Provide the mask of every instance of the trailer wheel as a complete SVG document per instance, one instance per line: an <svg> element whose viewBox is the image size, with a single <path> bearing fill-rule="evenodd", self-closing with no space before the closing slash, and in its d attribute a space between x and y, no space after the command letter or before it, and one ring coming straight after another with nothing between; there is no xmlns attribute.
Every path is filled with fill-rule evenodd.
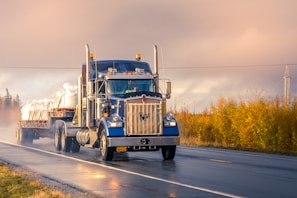
<svg viewBox="0 0 297 198"><path fill-rule="evenodd" d="M33 143L33 129L29 128L22 128L22 135L24 144L25 144L29 145Z"/></svg>
<svg viewBox="0 0 297 198"><path fill-rule="evenodd" d="M54 140L54 144L56 151L61 151L61 132L59 127L57 126L55 127Z"/></svg>
<svg viewBox="0 0 297 198"><path fill-rule="evenodd" d="M170 160L174 159L176 150L176 146L174 145L170 146L166 146L162 147L162 155L164 160Z"/></svg>
<svg viewBox="0 0 297 198"><path fill-rule="evenodd" d="M62 126L61 135L61 150L64 152L70 152L72 144L72 140L71 137L67 137L65 133L65 126Z"/></svg>
<svg viewBox="0 0 297 198"><path fill-rule="evenodd" d="M114 151L113 147L107 147L107 138L106 133L104 128L101 133L100 140L100 150L102 158L105 161L111 161L113 157L113 153Z"/></svg>
<svg viewBox="0 0 297 198"><path fill-rule="evenodd" d="M24 142L22 128L21 126L18 126L16 132L17 143L20 144L24 144Z"/></svg>
<svg viewBox="0 0 297 198"><path fill-rule="evenodd" d="M21 127L18 127L17 132L17 143L20 144L32 144L33 142L33 136L30 132L30 129L25 129Z"/></svg>

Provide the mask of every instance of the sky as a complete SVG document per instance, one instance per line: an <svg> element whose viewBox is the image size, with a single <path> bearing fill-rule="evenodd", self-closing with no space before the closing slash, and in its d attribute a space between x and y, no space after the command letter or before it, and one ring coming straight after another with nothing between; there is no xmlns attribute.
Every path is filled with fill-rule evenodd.
<svg viewBox="0 0 297 198"><path fill-rule="evenodd" d="M53 98L58 90L65 83L77 84L77 80L81 65L85 60L85 44L88 43L96 59L133 59L136 53L142 54L142 60L148 62L153 66L153 44L158 46L159 56L160 78L172 80L172 96L168 104L169 109L186 107L191 112L200 112L209 107L221 97L231 97L242 99L257 97L272 97L283 95L283 80L285 65L288 64L291 80L291 96L297 96L297 0L259 0L255 1L243 0L150 0L74 0L0 0L0 96L5 95L7 87L14 98L17 93L23 102L27 103L34 99Z"/></svg>

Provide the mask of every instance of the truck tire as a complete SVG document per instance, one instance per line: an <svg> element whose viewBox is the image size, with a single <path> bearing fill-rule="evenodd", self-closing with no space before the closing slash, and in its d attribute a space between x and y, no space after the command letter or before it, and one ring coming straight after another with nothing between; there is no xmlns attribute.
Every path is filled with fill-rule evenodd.
<svg viewBox="0 0 297 198"><path fill-rule="evenodd" d="M78 153L80 150L80 146L76 139L74 137L72 140L72 150L71 148L72 153Z"/></svg>
<svg viewBox="0 0 297 198"><path fill-rule="evenodd" d="M24 144L24 142L22 128L21 126L18 126L16 133L17 143L20 144Z"/></svg>
<svg viewBox="0 0 297 198"><path fill-rule="evenodd" d="M162 147L162 155L164 160L170 160L174 159L176 150L176 145L171 145L173 146L166 146Z"/></svg>
<svg viewBox="0 0 297 198"><path fill-rule="evenodd" d="M67 137L65 131L65 127L67 126L63 125L61 128L61 150L64 152L68 152L66 153L70 152L72 144L72 139L71 137Z"/></svg>
<svg viewBox="0 0 297 198"><path fill-rule="evenodd" d="M25 137L24 141L25 139L25 144L29 145L33 143L33 129L29 128L25 128L27 129L23 129L24 139Z"/></svg>
<svg viewBox="0 0 297 198"><path fill-rule="evenodd" d="M18 127L17 132L17 143L20 144L25 145L32 144L33 142L33 137L31 133L30 134L30 129L25 129L21 127Z"/></svg>
<svg viewBox="0 0 297 198"><path fill-rule="evenodd" d="M102 158L105 161L111 161L113 157L114 149L113 147L107 147L107 138L106 133L104 128L101 133L100 140L100 150Z"/></svg>
<svg viewBox="0 0 297 198"><path fill-rule="evenodd" d="M57 151L61 151L61 131L59 127L57 126L55 127L54 138L54 142L55 150Z"/></svg>

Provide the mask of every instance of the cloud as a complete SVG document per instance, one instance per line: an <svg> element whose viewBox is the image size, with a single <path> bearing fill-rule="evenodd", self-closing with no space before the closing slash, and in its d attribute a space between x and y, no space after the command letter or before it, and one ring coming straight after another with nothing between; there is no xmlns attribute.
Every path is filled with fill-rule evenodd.
<svg viewBox="0 0 297 198"><path fill-rule="evenodd" d="M48 97L50 93L54 95L57 87L67 82L76 83L81 64L85 57L84 44L88 42L97 59L133 59L135 53L141 53L144 61L153 62L153 54L152 45L158 44L160 63L160 73L162 78L171 78L173 85L173 99L169 104L177 103L181 105L185 102L191 108L196 105L199 110L209 106L210 102L221 96L239 96L251 94L257 90L266 90L260 93L268 95L282 94L282 80L285 64L289 64L293 84L296 77L297 25L295 8L297 7L297 2L293 0L286 0L281 2L276 0L244 1L228 0L224 1L214 0L204 1L190 0L186 2L165 0L155 1L134 0L116 1L81 0L75 1L68 0L62 1L45 1L29 0L25 2L17 0L3 0L0 9L0 44L0 92L7 87L13 92L17 92L23 100ZM20 69L16 67L40 67L44 69ZM292 84L292 90L295 95L297 88ZM10 69L1 69L1 67L10 67Z"/></svg>

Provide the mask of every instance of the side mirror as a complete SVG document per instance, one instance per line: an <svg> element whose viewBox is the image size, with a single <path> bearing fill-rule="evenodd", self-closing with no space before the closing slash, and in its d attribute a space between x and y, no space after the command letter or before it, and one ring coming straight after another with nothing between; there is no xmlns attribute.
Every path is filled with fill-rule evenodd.
<svg viewBox="0 0 297 198"><path fill-rule="evenodd" d="M166 98L169 99L171 98L171 81L167 81L166 84Z"/></svg>

